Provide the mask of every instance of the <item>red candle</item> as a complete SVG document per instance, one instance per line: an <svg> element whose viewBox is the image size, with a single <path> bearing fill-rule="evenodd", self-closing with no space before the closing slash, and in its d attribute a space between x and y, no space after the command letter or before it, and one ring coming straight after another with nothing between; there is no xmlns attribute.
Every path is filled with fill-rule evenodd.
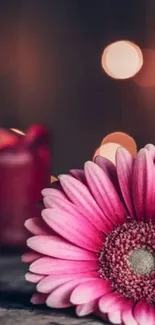
<svg viewBox="0 0 155 325"><path fill-rule="evenodd" d="M38 203L41 199L41 190L46 187L50 181L50 155L48 143L49 143L49 138L48 133L42 126L34 125L29 128L24 136L13 131L9 130L0 129L0 247L9 247L20 248L24 247L27 235L24 226L24 222L25 220L34 216L40 216L40 211L38 207Z"/></svg>

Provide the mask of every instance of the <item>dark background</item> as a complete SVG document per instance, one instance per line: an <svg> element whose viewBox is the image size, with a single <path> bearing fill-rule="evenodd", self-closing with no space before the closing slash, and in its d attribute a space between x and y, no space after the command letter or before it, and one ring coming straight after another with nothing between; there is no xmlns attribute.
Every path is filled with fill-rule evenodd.
<svg viewBox="0 0 155 325"><path fill-rule="evenodd" d="M52 174L66 172L69 168L80 168L84 161L91 158L95 150L105 134L117 130L126 131L135 138L140 147L147 142L155 142L155 88L142 88L136 85L132 79L121 81L111 79L104 72L101 66L101 56L104 48L111 42L121 39L127 39L133 41L142 48L154 48L155 42L155 0L132 0L128 1L121 0L39 0L11 1L0 1L0 125L7 128L13 127L24 130L32 123L43 123L50 131L52 142Z"/></svg>

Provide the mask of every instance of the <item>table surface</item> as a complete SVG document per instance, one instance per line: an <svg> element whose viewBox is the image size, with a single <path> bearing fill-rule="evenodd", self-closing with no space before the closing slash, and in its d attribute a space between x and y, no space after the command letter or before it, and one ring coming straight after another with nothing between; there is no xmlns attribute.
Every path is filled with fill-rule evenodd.
<svg viewBox="0 0 155 325"><path fill-rule="evenodd" d="M30 298L34 290L34 286L28 283L24 280L24 275L27 270L27 265L23 265L20 261L20 256L6 256L0 256L0 324L5 325L16 325L20 324L25 325L35 325L33 324L42 325L87 325L85 324L94 325L101 325L105 324L104 322L92 317L77 318L73 310L70 309L66 310L57 310L49 309L44 306L33 306L30 302Z"/></svg>

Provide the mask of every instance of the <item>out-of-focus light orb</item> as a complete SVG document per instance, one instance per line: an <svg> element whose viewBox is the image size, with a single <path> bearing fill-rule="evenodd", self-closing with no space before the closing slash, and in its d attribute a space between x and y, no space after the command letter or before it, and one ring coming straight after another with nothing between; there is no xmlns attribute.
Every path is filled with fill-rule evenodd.
<svg viewBox="0 0 155 325"><path fill-rule="evenodd" d="M96 151L93 158L93 161L95 157L100 156L104 157L108 159L114 163L115 165L115 160L116 152L119 147L121 147L121 145L117 143L111 143L113 142L109 143L111 142L104 144L99 147Z"/></svg>
<svg viewBox="0 0 155 325"><path fill-rule="evenodd" d="M18 129L12 128L9 129L12 130L12 131L21 135L25 135L26 134L22 131Z"/></svg>
<svg viewBox="0 0 155 325"><path fill-rule="evenodd" d="M137 154L137 146L135 141L132 137L127 134L123 132L116 132L109 134L104 138L103 139L101 145L108 143L115 143L120 145L126 149L134 156Z"/></svg>
<svg viewBox="0 0 155 325"><path fill-rule="evenodd" d="M102 58L102 66L106 73L113 78L118 79L125 79L133 77L141 68L143 64L143 56L141 51L139 47L135 44L129 41L122 40L113 43L106 47L103 53Z"/></svg>

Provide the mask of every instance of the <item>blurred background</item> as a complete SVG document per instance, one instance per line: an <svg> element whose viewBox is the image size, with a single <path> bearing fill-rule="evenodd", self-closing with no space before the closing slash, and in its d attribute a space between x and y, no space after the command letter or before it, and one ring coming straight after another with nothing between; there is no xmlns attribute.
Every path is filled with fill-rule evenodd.
<svg viewBox="0 0 155 325"><path fill-rule="evenodd" d="M6 0L0 2L0 126L7 128L17 128L23 131L30 125L34 123L40 123L49 129L51 137L52 173L56 174L66 172L72 168L80 168L85 160L90 159L104 136L112 131L124 131L134 137L139 147L148 142L155 142L155 58L154 54L155 42L155 0L132 0L128 1L120 0L86 0L82 1L78 0ZM110 44L119 40L128 40L138 45L143 54L143 68L136 78L123 79L111 78L103 69L101 62L104 49Z"/></svg>
<svg viewBox="0 0 155 325"><path fill-rule="evenodd" d="M41 190L49 185L51 175L55 176L75 168L82 168L85 161L91 159L105 136L110 133L117 131L125 132L135 139L139 148L148 143L155 143L155 0L32 0L0 0L0 7L0 266L1 272L0 291L0 305L7 310L1 309L7 322L0 316L4 325L18 323L17 311L12 314L12 308L30 308L29 299L31 288L24 282L24 274L28 268L21 265L20 258L10 255L21 251L27 251L26 240L30 235L28 231L34 224L34 229L48 227L41 218L42 202ZM102 148L102 154L106 157L106 150L114 162L116 146L121 143L117 140L114 147ZM131 138L124 139L132 153L136 155L136 147ZM16 138L15 134L6 132L12 128L19 129L27 134ZM19 324L23 323L24 315L28 320L28 315L21 312ZM25 230L24 223L28 218L33 218ZM48 133L46 129L50 132L50 146L48 142ZM29 262L29 255L25 255L25 261ZM10 256L5 256L6 251ZM43 125L44 129L37 125Z"/></svg>

